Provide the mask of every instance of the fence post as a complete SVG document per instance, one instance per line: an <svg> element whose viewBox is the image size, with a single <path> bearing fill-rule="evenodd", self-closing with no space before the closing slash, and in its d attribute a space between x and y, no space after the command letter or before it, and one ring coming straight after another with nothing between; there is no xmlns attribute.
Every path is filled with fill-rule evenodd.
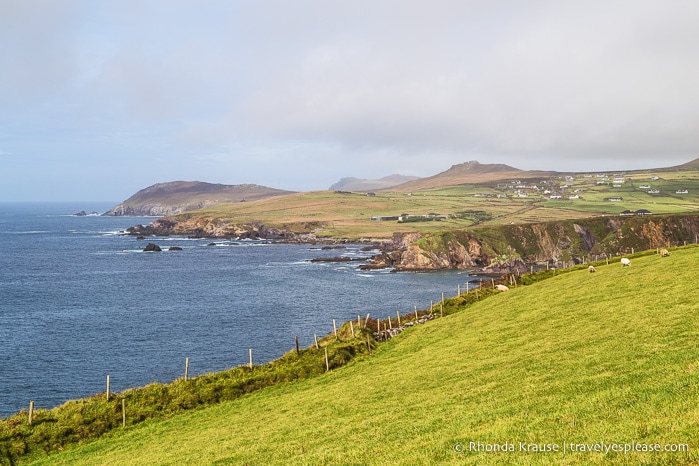
<svg viewBox="0 0 699 466"><path fill-rule="evenodd" d="M122 427L125 427L126 425L126 419L125 402L125 398L122 398Z"/></svg>
<svg viewBox="0 0 699 466"><path fill-rule="evenodd" d="M300 355L299 342L298 336L295 336L295 345L297 356L299 356Z"/></svg>
<svg viewBox="0 0 699 466"><path fill-rule="evenodd" d="M350 321L350 326L351 330L352 338L355 338L356 337L353 324L353 321Z"/></svg>
<svg viewBox="0 0 699 466"><path fill-rule="evenodd" d="M109 401L110 395L110 375L107 375L106 378L106 400Z"/></svg>
<svg viewBox="0 0 699 466"><path fill-rule="evenodd" d="M184 380L187 381L188 381L188 376L189 362L189 358L187 357L185 361L185 371Z"/></svg>
<svg viewBox="0 0 699 466"><path fill-rule="evenodd" d="M336 339L338 338L337 334L337 330L336 321L337 320L333 319L333 327L334 335Z"/></svg>
<svg viewBox="0 0 699 466"><path fill-rule="evenodd" d="M327 347L324 347L325 352L325 356L326 372L329 371L329 365L328 352Z"/></svg>
<svg viewBox="0 0 699 466"><path fill-rule="evenodd" d="M370 317L370 313L367 313L365 320L365 329L368 325L368 324Z"/></svg>
<svg viewBox="0 0 699 466"><path fill-rule="evenodd" d="M250 348L249 351L249 368L252 369L253 367L253 361L252 352L252 348Z"/></svg>
<svg viewBox="0 0 699 466"><path fill-rule="evenodd" d="M399 311L395 311L397 312L398 325L399 327L401 326L400 313Z"/></svg>
<svg viewBox="0 0 699 466"><path fill-rule="evenodd" d="M314 340L316 349L319 349L319 346L317 338L317 334L315 332L314 334Z"/></svg>
<svg viewBox="0 0 699 466"><path fill-rule="evenodd" d="M32 400L30 400L29 409L28 420L28 424L31 425L33 420L34 408L34 401Z"/></svg>

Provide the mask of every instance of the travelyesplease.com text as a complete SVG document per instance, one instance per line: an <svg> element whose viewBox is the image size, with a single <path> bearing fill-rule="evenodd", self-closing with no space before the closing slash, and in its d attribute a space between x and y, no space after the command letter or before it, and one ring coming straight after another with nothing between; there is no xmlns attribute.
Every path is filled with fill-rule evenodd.
<svg viewBox="0 0 699 466"><path fill-rule="evenodd" d="M587 453L619 453L623 454L636 453L654 453L687 452L691 449L687 443L674 443L665 444L655 443L619 442L607 442L583 443L571 442L549 443L514 442L506 441L502 443L491 443L476 441L455 443L454 450L458 453L514 453L518 452L525 453L562 453L566 454Z"/></svg>

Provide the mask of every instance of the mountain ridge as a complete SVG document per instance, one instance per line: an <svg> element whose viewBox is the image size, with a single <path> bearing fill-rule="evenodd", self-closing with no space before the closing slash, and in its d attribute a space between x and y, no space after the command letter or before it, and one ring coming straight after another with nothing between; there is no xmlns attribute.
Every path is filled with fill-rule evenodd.
<svg viewBox="0 0 699 466"><path fill-rule="evenodd" d="M157 183L139 191L102 215L109 216L159 216L172 215L205 208L224 203L233 203L257 200L265 198L293 193L293 191L282 190L254 184L224 185L197 181L170 181L172 182Z"/></svg>
<svg viewBox="0 0 699 466"><path fill-rule="evenodd" d="M408 182L420 179L419 177L396 174L393 174L388 176L377 179L363 179L352 177L343 177L337 182L331 185L327 190L336 191L369 191L387 188Z"/></svg>

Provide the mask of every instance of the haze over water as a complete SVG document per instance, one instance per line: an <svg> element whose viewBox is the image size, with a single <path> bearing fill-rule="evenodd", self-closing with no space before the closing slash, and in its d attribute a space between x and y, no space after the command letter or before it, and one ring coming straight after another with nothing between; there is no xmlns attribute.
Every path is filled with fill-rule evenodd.
<svg viewBox="0 0 699 466"><path fill-rule="evenodd" d="M313 257L347 255L353 257L369 255L355 245L343 250L321 251L318 246L269 244L264 242L216 241L217 246L207 246L212 240L179 238L149 238L165 250L159 253L142 253L147 241L117 234L127 227L152 220L132 217L71 216L79 210L104 212L114 205L0 203L0 378L0 416L6 416L27 407L30 399L40 408L50 408L70 399L83 397L104 391L106 375L110 373L113 392L154 382L169 382L183 375L185 358L189 356L191 376L248 363L248 348L252 348L256 365L276 358L294 347L294 336L298 335L302 346L310 346L315 332L319 337L332 332L332 319L341 322L368 314L384 317L427 307L444 293L450 296L469 279L466 273L446 272L423 274L358 271L356 263L310 263ZM182 251L165 251L170 246L182 246Z"/></svg>

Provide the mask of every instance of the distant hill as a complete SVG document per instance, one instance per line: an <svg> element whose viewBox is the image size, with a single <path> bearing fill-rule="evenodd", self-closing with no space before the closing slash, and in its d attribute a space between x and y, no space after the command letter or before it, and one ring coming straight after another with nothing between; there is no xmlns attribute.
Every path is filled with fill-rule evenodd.
<svg viewBox="0 0 699 466"><path fill-rule="evenodd" d="M329 187L329 190L334 191L356 191L363 192L377 190L387 188L408 182L420 179L419 177L411 176L406 176L398 174L394 174L389 176L374 180L366 179L362 179L351 177L346 177Z"/></svg>
<svg viewBox="0 0 699 466"><path fill-rule="evenodd" d="M174 182L159 183L141 190L103 215L113 216L160 216L171 215L213 206L219 204L249 201L288 194L293 192L252 184L230 185L217 184L195 181L172 181Z"/></svg>
<svg viewBox="0 0 699 466"><path fill-rule="evenodd" d="M482 164L477 161L470 161L465 163L454 165L447 170L431 177L423 178L393 187L392 190L404 192L443 187L463 184L489 182L506 179L524 179L550 176L552 172L536 171L526 171L503 164Z"/></svg>
<svg viewBox="0 0 699 466"><path fill-rule="evenodd" d="M676 168L682 170L699 170L699 158L697 158L693 160L684 164L683 164L673 168Z"/></svg>

